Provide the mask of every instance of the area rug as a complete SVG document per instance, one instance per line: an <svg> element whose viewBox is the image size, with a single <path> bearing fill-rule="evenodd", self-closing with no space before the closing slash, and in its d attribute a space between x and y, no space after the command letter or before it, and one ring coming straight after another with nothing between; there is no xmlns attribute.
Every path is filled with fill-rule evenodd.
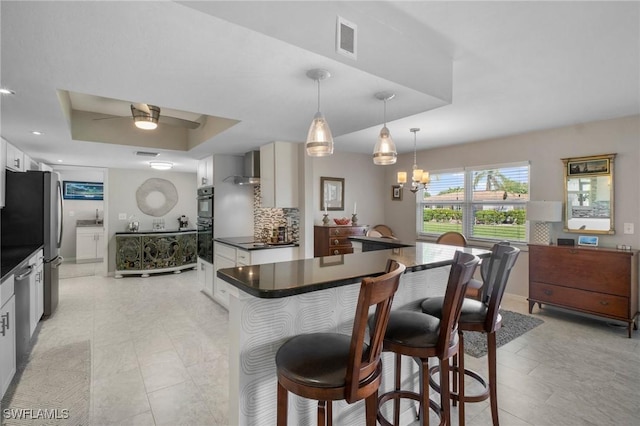
<svg viewBox="0 0 640 426"><path fill-rule="evenodd" d="M19 366L13 381L2 400L2 419L0 423L4 426L39 426L43 425L70 426L85 426L89 424L90 409L91 353L90 340L60 346L31 355L28 365L24 363Z"/></svg>
<svg viewBox="0 0 640 426"><path fill-rule="evenodd" d="M545 322L538 318L506 310L499 310L502 317L502 327L496 332L497 347L500 347ZM481 357L487 354L487 338L485 333L468 331L464 331L464 349L465 353L477 358Z"/></svg>

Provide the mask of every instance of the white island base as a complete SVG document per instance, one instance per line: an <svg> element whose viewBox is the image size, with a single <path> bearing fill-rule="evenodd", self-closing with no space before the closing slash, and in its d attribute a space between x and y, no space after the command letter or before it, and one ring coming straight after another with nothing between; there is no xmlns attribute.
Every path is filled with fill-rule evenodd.
<svg viewBox="0 0 640 426"><path fill-rule="evenodd" d="M254 297L234 287L230 294L229 317L229 381L229 425L260 425L271 426L276 423L276 394L277 386L275 356L278 349L289 337L299 334L319 332L336 332L351 335L360 283L291 296L271 299ZM409 305L417 307L417 303L426 297L444 294L449 271L449 266L409 273L402 276L399 289L394 299L392 310ZM316 425L316 401L305 399L289 393L289 425ZM348 404L344 401L336 401L333 405L334 425L352 425L365 424L364 401ZM411 360L403 360L403 388L417 391L419 383L416 364ZM380 393L393 389L393 354L386 352L383 356L384 373ZM407 407L403 414L410 417L414 409Z"/></svg>

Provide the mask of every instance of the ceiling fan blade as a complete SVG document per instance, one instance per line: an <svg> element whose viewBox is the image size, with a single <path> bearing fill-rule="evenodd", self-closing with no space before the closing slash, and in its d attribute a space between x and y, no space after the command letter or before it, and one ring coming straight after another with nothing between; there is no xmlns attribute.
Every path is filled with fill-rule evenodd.
<svg viewBox="0 0 640 426"><path fill-rule="evenodd" d="M167 115L161 115L159 118L159 122L165 124L177 127L182 127L190 129L195 129L199 127L200 123L193 121L188 120L175 117L165 116Z"/></svg>
<svg viewBox="0 0 640 426"><path fill-rule="evenodd" d="M151 113L150 110L149 105L145 103L133 103L132 106L141 111L146 112L144 113L149 114Z"/></svg>

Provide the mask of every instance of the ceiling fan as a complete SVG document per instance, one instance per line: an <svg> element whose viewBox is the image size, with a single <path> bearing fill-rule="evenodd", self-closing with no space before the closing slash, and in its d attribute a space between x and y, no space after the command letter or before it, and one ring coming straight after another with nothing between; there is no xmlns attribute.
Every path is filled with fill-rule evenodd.
<svg viewBox="0 0 640 426"><path fill-rule="evenodd" d="M193 121L160 114L161 110L160 107L144 103L136 103L130 105L133 120L136 127L146 130L152 130L157 128L158 122L177 127L182 127L190 129L195 129L199 127L200 123ZM97 118L93 120L102 120L120 118L127 118L118 116L119 117L109 117Z"/></svg>

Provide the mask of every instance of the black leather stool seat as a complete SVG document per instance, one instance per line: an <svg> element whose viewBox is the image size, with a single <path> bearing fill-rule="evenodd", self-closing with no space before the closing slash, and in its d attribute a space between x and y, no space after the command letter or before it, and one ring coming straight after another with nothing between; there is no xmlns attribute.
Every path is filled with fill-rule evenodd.
<svg viewBox="0 0 640 426"><path fill-rule="evenodd" d="M461 308L459 323L461 325L467 323L476 323L481 324L485 322L487 317L488 309L486 304L473 299L465 298ZM442 307L444 299L443 297L432 297L424 300L421 304L421 308L423 313L434 316L438 318L442 318Z"/></svg>
<svg viewBox="0 0 640 426"><path fill-rule="evenodd" d="M400 344L406 347L421 348L429 348L437 346L439 334L440 319L420 312L396 310L391 313L384 338L388 342ZM372 317L369 321L373 321Z"/></svg>
<svg viewBox="0 0 640 426"><path fill-rule="evenodd" d="M346 385L346 376L351 340L352 336L332 333L313 333L293 337L281 346L276 355L276 364L280 373L289 379L298 383L315 387L328 388L342 387ZM367 352L365 344L365 353Z"/></svg>

